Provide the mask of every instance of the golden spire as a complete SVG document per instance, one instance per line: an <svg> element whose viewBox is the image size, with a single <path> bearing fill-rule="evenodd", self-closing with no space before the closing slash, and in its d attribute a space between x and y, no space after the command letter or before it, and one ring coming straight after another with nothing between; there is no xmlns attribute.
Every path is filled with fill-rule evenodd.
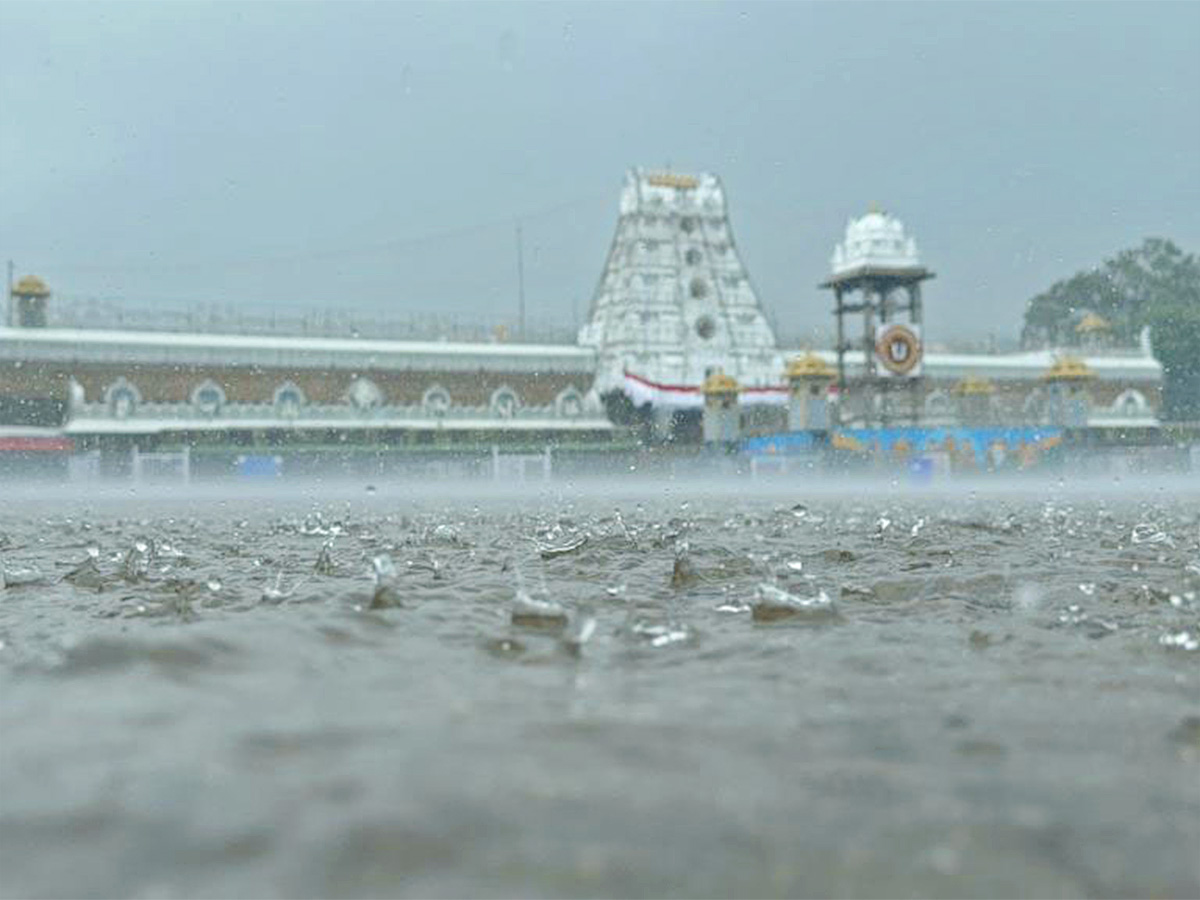
<svg viewBox="0 0 1200 900"><path fill-rule="evenodd" d="M953 392L960 395L973 396L990 395L995 392L995 387L989 379L973 375L967 375L954 386Z"/></svg>
<svg viewBox="0 0 1200 900"><path fill-rule="evenodd" d="M810 350L802 356L793 358L788 363L785 370L785 375L788 379L811 378L832 379L836 373L826 362Z"/></svg>
<svg viewBox="0 0 1200 900"><path fill-rule="evenodd" d="M1112 331L1112 325L1104 318L1093 312L1088 312L1079 322L1076 326L1075 331L1080 334L1108 331Z"/></svg>
<svg viewBox="0 0 1200 900"><path fill-rule="evenodd" d="M715 370L704 380L702 387L702 391L706 396L720 394L737 394L739 387L737 380L720 370Z"/></svg>
<svg viewBox="0 0 1200 900"><path fill-rule="evenodd" d="M1082 359L1074 356L1063 356L1056 359L1044 375L1043 379L1049 381L1081 381L1095 378L1094 374Z"/></svg>
<svg viewBox="0 0 1200 900"><path fill-rule="evenodd" d="M15 296L48 297L50 292L45 283L38 277L31 275L26 275L20 279L12 289L11 293Z"/></svg>

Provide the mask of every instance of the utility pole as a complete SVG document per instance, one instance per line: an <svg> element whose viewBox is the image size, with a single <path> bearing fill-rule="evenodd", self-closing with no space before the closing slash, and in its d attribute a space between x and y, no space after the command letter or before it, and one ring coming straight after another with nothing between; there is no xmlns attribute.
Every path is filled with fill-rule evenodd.
<svg viewBox="0 0 1200 900"><path fill-rule="evenodd" d="M12 326L14 319L12 307L13 301L14 271L14 262L10 258L7 262L6 297L5 299L6 303L5 309L7 318L5 324Z"/></svg>
<svg viewBox="0 0 1200 900"><path fill-rule="evenodd" d="M517 271L518 293L518 338L521 342L525 342L525 299L523 253L523 241L521 224L518 220L516 227Z"/></svg>

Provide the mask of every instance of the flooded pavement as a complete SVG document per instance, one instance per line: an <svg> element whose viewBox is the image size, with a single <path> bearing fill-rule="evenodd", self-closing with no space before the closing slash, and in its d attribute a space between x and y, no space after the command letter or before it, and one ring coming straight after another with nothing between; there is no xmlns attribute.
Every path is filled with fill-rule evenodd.
<svg viewBox="0 0 1200 900"><path fill-rule="evenodd" d="M5 504L0 524L0 894L7 896L1198 896L1200 880L1200 491L947 495L822 491L791 484L753 492L653 486L612 495L551 485L522 496L449 496L392 485L308 491L39 497Z"/></svg>

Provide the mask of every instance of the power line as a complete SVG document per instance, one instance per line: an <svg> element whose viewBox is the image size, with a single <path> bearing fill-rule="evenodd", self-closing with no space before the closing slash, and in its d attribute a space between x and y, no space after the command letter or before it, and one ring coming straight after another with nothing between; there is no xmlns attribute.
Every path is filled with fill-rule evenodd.
<svg viewBox="0 0 1200 900"><path fill-rule="evenodd" d="M512 216L432 231L416 235L342 248L297 250L279 254L256 255L251 257L183 261L110 263L68 262L40 262L29 266L39 271L68 274L177 272L193 270L230 270L259 268L365 257L419 247L434 243L462 238L474 234L511 227ZM611 190L597 190L550 205L523 212L517 217L522 221L543 219L578 207L601 198L611 199Z"/></svg>
<svg viewBox="0 0 1200 900"><path fill-rule="evenodd" d="M517 275L518 299L518 338L523 341L525 337L525 296L523 243L521 223L519 219L516 225Z"/></svg>

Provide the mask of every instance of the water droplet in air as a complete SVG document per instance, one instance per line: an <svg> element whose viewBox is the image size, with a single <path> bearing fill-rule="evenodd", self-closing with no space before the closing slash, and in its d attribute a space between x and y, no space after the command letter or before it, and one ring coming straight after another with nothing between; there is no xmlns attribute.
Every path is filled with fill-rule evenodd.
<svg viewBox="0 0 1200 900"><path fill-rule="evenodd" d="M375 587L370 608L379 608L401 605L398 594L398 587L399 575L392 558L384 553L372 559L372 565Z"/></svg>
<svg viewBox="0 0 1200 900"><path fill-rule="evenodd" d="M1132 530L1130 539L1133 544L1154 544L1168 541L1168 536L1155 525L1152 523L1138 523Z"/></svg>
<svg viewBox="0 0 1200 900"><path fill-rule="evenodd" d="M783 590L774 585L764 582L757 586L755 599L752 603L752 614L755 621L771 621L788 618L817 620L834 619L838 617L838 611L831 598L823 591L812 597L800 597Z"/></svg>
<svg viewBox="0 0 1200 900"><path fill-rule="evenodd" d="M535 628L558 630L566 626L568 618L565 608L560 604L549 599L537 599L518 587L511 611L511 620L514 625Z"/></svg>
<svg viewBox="0 0 1200 900"><path fill-rule="evenodd" d="M1200 648L1200 637L1194 636L1189 631L1183 630L1175 633L1167 633L1162 635L1159 639L1159 644L1165 647L1182 649L1188 651L1194 651Z"/></svg>

